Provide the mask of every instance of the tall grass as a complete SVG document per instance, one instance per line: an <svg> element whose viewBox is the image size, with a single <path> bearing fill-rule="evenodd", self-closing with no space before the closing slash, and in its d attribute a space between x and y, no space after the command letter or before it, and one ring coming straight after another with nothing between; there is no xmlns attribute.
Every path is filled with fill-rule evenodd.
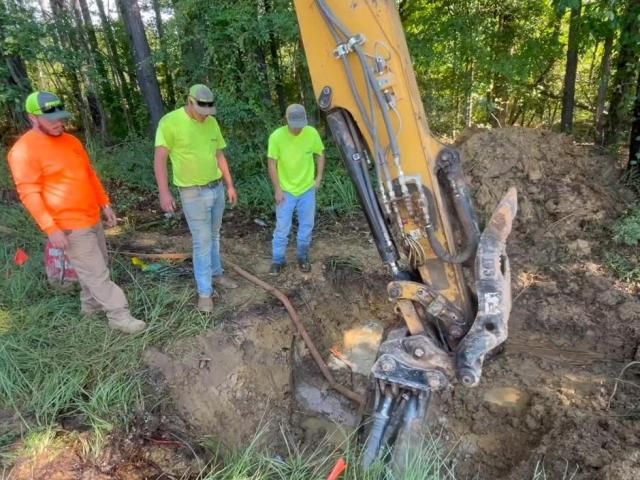
<svg viewBox="0 0 640 480"><path fill-rule="evenodd" d="M26 428L41 428L51 426L61 414L78 415L97 430L108 430L125 422L134 410L145 408L144 384L145 380L141 357L142 350L152 345L161 345L182 337L195 335L210 325L212 320L195 312L191 306L191 286L157 282L153 278L133 271L123 262L116 261L114 267L116 278L126 291L134 314L148 323L148 328L142 335L128 336L109 329L103 317L80 317L77 293L52 292L46 282L43 269L42 238L20 207L3 207L0 216L0 224L20 234L3 234L0 249L0 316L3 320L0 332L0 408L14 410ZM13 258L17 247L26 249L31 257L22 267L14 265Z"/></svg>
<svg viewBox="0 0 640 480"><path fill-rule="evenodd" d="M346 471L340 478L344 480L380 480L384 479L423 480L455 480L455 473L443 447L438 439L429 435L416 441L411 461L405 464L400 477L393 463L378 462L366 470L361 467L361 450L353 436L336 447L330 447L327 439L308 448L301 448L287 440L287 436L283 434L288 451L282 457L256 448L259 436L246 449L219 459L219 467L201 475L202 480L274 480L279 479L296 480L325 479L339 458L343 458L347 463Z"/></svg>

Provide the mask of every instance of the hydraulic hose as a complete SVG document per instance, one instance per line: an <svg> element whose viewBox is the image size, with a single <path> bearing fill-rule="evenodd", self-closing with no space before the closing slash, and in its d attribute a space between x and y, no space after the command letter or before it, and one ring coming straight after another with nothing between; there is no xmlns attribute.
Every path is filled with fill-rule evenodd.
<svg viewBox="0 0 640 480"><path fill-rule="evenodd" d="M371 431L367 440L361 462L364 468L369 468L375 461L379 454L384 433L390 420L392 410L395 402L392 393L386 392L381 406L374 415L374 422L372 426Z"/></svg>

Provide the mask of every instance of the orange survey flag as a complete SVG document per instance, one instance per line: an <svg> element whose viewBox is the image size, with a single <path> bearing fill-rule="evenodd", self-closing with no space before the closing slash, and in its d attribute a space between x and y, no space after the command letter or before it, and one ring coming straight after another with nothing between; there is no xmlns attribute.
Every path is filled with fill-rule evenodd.
<svg viewBox="0 0 640 480"><path fill-rule="evenodd" d="M27 253L22 249L18 248L16 252L14 257L14 261L18 266L22 266L27 261L29 257Z"/></svg>

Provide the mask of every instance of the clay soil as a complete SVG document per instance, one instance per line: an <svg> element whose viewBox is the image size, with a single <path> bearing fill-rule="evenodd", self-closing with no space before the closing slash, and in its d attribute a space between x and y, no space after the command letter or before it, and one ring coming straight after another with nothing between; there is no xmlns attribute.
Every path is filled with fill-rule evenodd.
<svg viewBox="0 0 640 480"><path fill-rule="evenodd" d="M520 211L507 247L513 271L513 307L506 346L486 362L481 384L472 390L456 385L435 397L430 410L428 434L438 438L448 451L458 478L517 480L533 478L534 470L544 471L547 479L630 480L640 478L640 368L632 364L620 378L621 370L638 356L640 337L640 303L636 286L616 280L605 264L606 253L615 249L609 227L632 200L619 183L615 160L560 134L536 130L510 128L466 133L459 143L479 213L484 219L510 185L518 187ZM315 445L323 435L343 436L354 429L359 416L349 403L328 391L279 302L260 289L230 273L242 285L236 290L222 291L219 322L205 334L145 353L145 361L167 410L193 439L208 435L227 449L246 445L260 432L258 443L284 452L283 433L303 445ZM292 262L274 284L289 296L323 356L336 368L335 374L345 385L362 390L367 383L338 360L345 347L345 332L366 325L378 325L387 330L401 325L386 298L387 277L361 216L346 220L322 222L313 251L313 271L303 275ZM271 218L264 227L250 219L236 222L230 213L223 230L223 249L226 257L269 282ZM188 248L183 236L156 241L149 234L137 243L160 252Z"/></svg>

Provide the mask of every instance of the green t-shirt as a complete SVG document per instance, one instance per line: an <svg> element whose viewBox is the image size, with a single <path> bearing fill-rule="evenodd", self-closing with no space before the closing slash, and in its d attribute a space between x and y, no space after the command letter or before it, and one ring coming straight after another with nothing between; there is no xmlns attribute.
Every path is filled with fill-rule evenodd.
<svg viewBox="0 0 640 480"><path fill-rule="evenodd" d="M270 135L268 143L268 157L276 161L279 181L282 190L296 196L300 195L313 187L315 180L315 169L314 154L319 155L323 154L324 147L318 131L313 127L306 125L298 135L293 135L286 125L277 129Z"/></svg>
<svg viewBox="0 0 640 480"><path fill-rule="evenodd" d="M214 117L208 116L203 122L199 122L189 116L184 108L180 108L165 115L158 124L155 141L155 147L162 146L168 149L172 166L174 186L183 187L204 185L221 178L222 174L217 163L216 152L226 147L226 144L217 121Z"/></svg>

